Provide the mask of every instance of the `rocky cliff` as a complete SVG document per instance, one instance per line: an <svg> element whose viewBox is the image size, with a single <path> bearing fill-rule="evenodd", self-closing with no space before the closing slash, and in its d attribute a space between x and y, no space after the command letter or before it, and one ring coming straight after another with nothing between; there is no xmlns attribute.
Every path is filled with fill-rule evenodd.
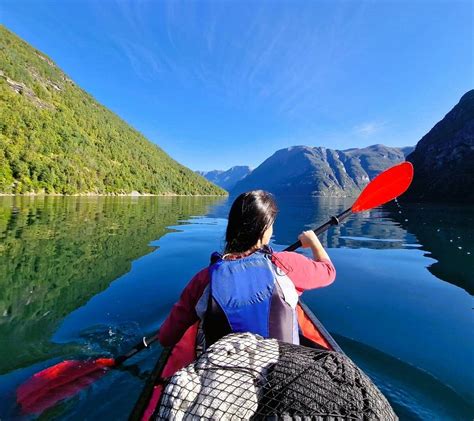
<svg viewBox="0 0 474 421"><path fill-rule="evenodd" d="M462 97L457 105L418 142L415 149L406 159L414 164L415 174L412 185L407 193L403 196L403 200L418 201L443 202L459 202L474 203L474 90L470 90Z"/></svg>

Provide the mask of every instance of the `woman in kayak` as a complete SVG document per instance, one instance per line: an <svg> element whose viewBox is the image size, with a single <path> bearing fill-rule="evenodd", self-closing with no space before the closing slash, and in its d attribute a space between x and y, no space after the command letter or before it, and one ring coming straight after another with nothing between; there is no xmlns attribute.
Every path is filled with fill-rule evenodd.
<svg viewBox="0 0 474 421"><path fill-rule="evenodd" d="M261 190L244 193L237 197L230 209L226 234L226 246L223 254L215 253L211 257L211 264L196 274L187 285L160 329L159 340L163 346L171 346L177 343L188 328L200 319L203 323L203 329L208 346L230 332L250 332L292 343L298 344L299 340L296 307L299 295L306 290L327 286L333 282L336 272L331 260L313 231L304 231L298 236L303 248L312 248L313 260L295 252L273 252L268 245L273 232L273 226L277 212L277 207L272 195Z"/></svg>

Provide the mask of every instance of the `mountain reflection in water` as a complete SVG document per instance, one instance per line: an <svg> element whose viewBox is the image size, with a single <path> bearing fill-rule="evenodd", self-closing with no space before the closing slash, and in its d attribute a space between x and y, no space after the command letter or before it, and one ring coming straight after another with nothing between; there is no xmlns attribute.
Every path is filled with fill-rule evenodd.
<svg viewBox="0 0 474 421"><path fill-rule="evenodd" d="M227 214L233 199L194 197L89 198L85 197L7 198L0 198L0 394L0 419L18 418L14 392L19 384L34 373L63 359L91 355L116 355L126 350L144 334L152 334L161 323L193 274L208 264L210 252L223 249ZM473 207L395 205L351 216L344 224L332 228L320 237L337 268L337 279L330 287L306 292L303 298L343 347L387 395L402 419L472 419L473 377L472 298L466 291L472 292ZM42 415L42 419L70 419L103 418L126 419L159 352L159 346L133 357L124 370L115 370L75 397L59 404ZM353 199L295 197L277 198L280 212L276 221L272 246L279 251L294 242L301 230L314 228L353 204Z"/></svg>
<svg viewBox="0 0 474 421"><path fill-rule="evenodd" d="M469 294L474 295L474 206L459 206L448 204L404 204L400 207L394 206L387 206L388 216L399 224L401 228L414 235L424 251L428 252L427 256L437 260L427 268L433 275L442 280L458 286L466 290Z"/></svg>
<svg viewBox="0 0 474 421"><path fill-rule="evenodd" d="M55 346L50 339L60 320L108 286L111 282L130 270L132 261L155 249L149 244L170 231L167 227L193 215L203 214L216 199L203 197L187 198L167 197L158 199L154 198L72 197L0 197L0 374L55 355Z"/></svg>

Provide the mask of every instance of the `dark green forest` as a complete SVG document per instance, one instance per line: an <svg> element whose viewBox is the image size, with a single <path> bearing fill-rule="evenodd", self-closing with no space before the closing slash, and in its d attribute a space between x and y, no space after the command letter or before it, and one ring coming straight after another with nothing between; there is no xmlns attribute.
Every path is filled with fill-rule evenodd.
<svg viewBox="0 0 474 421"><path fill-rule="evenodd" d="M134 191L151 194L208 195L223 195L224 191L175 161L159 148L80 88L45 55L32 47L0 24L0 193L25 193L74 194L85 193L108 194L125 194Z"/></svg>

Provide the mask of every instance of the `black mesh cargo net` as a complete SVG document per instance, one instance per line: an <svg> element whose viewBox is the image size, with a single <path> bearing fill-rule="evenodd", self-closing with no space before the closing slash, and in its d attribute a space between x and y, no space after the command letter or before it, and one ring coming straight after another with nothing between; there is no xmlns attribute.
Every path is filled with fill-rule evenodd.
<svg viewBox="0 0 474 421"><path fill-rule="evenodd" d="M256 335L246 333L228 335L213 345L194 362L167 380L163 394L154 415L155 419L255 420L259 419L290 420L340 420L344 419L391 420L398 419L387 400L366 375L344 354L325 350L293 345L272 339L263 339Z"/></svg>

